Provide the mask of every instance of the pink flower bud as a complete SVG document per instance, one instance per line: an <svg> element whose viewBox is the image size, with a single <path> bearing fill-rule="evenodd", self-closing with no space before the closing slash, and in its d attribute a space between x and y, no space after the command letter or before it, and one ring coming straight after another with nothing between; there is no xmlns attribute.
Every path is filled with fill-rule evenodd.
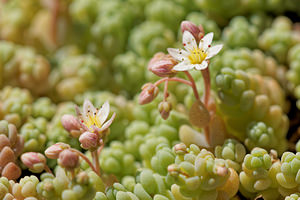
<svg viewBox="0 0 300 200"><path fill-rule="evenodd" d="M191 33L197 41L198 43L204 35L204 31L202 26L197 26L193 23L189 21L182 21L181 25L181 29L182 33L185 31L187 31Z"/></svg>
<svg viewBox="0 0 300 200"><path fill-rule="evenodd" d="M81 147L88 150L92 150L96 149L99 145L99 138L98 134L89 132L84 132L79 138L80 144L81 142Z"/></svg>
<svg viewBox="0 0 300 200"><path fill-rule="evenodd" d="M46 164L46 159L44 155L40 153L32 152L28 152L23 154L22 153L21 159L24 165L30 169L31 170L38 173L43 171L44 170L45 162Z"/></svg>
<svg viewBox="0 0 300 200"><path fill-rule="evenodd" d="M150 61L148 65L148 70L149 70L158 76L163 77L167 77L174 76L176 73L176 71L172 70L174 66L178 63L177 61L173 59L173 57L167 54L167 55L161 52L155 54L153 58Z"/></svg>
<svg viewBox="0 0 300 200"><path fill-rule="evenodd" d="M52 159L56 159L58 158L60 153L64 150L69 148L71 147L67 144L63 143L57 143L49 147L45 150L45 154L48 158Z"/></svg>
<svg viewBox="0 0 300 200"><path fill-rule="evenodd" d="M81 126L78 120L75 116L68 114L66 114L62 116L61 121L63 126L68 132L75 131L79 131Z"/></svg>
<svg viewBox="0 0 300 200"><path fill-rule="evenodd" d="M161 117L166 120L169 116L170 112L172 109L172 104L170 102L164 101L160 103L158 107Z"/></svg>
<svg viewBox="0 0 300 200"><path fill-rule="evenodd" d="M158 94L158 87L151 83L149 83L145 84L142 88L142 91L139 96L139 104L141 104L141 105L149 103L155 99Z"/></svg>
<svg viewBox="0 0 300 200"><path fill-rule="evenodd" d="M66 168L68 170L72 170L77 167L78 167L79 163L79 158L78 154L69 149L66 149L59 154L58 164L64 168Z"/></svg>

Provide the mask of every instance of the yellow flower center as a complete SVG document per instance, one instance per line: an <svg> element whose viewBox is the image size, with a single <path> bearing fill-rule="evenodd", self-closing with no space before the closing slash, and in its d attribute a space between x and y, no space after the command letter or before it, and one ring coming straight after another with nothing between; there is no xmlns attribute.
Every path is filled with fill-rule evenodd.
<svg viewBox="0 0 300 200"><path fill-rule="evenodd" d="M88 113L84 122L85 125L90 128L91 126L95 126L99 128L101 128L101 124L102 125L99 120L97 116L97 113L89 113L89 115Z"/></svg>
<svg viewBox="0 0 300 200"><path fill-rule="evenodd" d="M201 64L205 59L207 55L207 53L202 49L198 48L194 48L191 52L190 50L190 55L188 56L188 60L189 59L191 64Z"/></svg>

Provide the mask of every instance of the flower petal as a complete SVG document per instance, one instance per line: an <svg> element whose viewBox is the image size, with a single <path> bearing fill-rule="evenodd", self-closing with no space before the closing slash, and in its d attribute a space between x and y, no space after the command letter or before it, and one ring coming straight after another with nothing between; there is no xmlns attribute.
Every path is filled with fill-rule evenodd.
<svg viewBox="0 0 300 200"><path fill-rule="evenodd" d="M173 67L173 70L178 71L186 71L192 69L193 69L194 66L191 64L187 62L182 62L178 64Z"/></svg>
<svg viewBox="0 0 300 200"><path fill-rule="evenodd" d="M208 65L207 61L204 60L201 64L196 64L194 65L197 70L202 70L208 67Z"/></svg>
<svg viewBox="0 0 300 200"><path fill-rule="evenodd" d="M186 50L187 49L189 51L191 51L197 48L197 45L196 40L192 34L188 31L184 31L183 36L183 44Z"/></svg>
<svg viewBox="0 0 300 200"><path fill-rule="evenodd" d="M80 117L82 114L79 107L76 105L75 104L75 109L76 115Z"/></svg>
<svg viewBox="0 0 300 200"><path fill-rule="evenodd" d="M189 54L188 52L182 49L170 48L167 49L167 50L170 55L175 59L178 61L183 61L187 59L187 57Z"/></svg>
<svg viewBox="0 0 300 200"><path fill-rule="evenodd" d="M85 115L85 116L89 113L95 113L96 111L96 110L92 103L87 99L85 99L83 106L83 115Z"/></svg>
<svg viewBox="0 0 300 200"><path fill-rule="evenodd" d="M85 124L80 122L80 125L82 129L86 131L90 131L90 130Z"/></svg>
<svg viewBox="0 0 300 200"><path fill-rule="evenodd" d="M107 118L109 114L110 106L108 101L106 101L102 106L100 110L98 111L97 116L101 124L102 125L105 121Z"/></svg>
<svg viewBox="0 0 300 200"><path fill-rule="evenodd" d="M116 115L114 112L112 116L107 122L106 121L100 129L100 131L103 131L107 129L108 127L109 129L109 127L113 121Z"/></svg>
<svg viewBox="0 0 300 200"><path fill-rule="evenodd" d="M205 52L210 44L211 45L213 38L213 32L211 32L207 34L200 40L199 44L199 48L204 50Z"/></svg>
<svg viewBox="0 0 300 200"><path fill-rule="evenodd" d="M75 106L75 110L76 114L78 117L79 121L81 124L85 121L87 120L87 116L82 113L80 109L76 104Z"/></svg>
<svg viewBox="0 0 300 200"><path fill-rule="evenodd" d="M216 45L212 47L210 47L207 51L208 55L207 55L206 59L208 59L214 56L219 53L219 52L223 47L223 46L221 43L220 45Z"/></svg>

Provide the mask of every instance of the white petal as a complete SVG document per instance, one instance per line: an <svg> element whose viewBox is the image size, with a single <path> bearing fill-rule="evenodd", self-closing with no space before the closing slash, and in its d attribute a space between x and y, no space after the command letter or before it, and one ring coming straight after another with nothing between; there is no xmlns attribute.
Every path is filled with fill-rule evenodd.
<svg viewBox="0 0 300 200"><path fill-rule="evenodd" d="M208 67L208 65L207 61L204 60L201 64L195 64L195 68L198 70L202 70Z"/></svg>
<svg viewBox="0 0 300 200"><path fill-rule="evenodd" d="M213 32L211 32L207 34L200 40L199 44L199 48L204 50L205 52L210 44L211 45L213 38Z"/></svg>
<svg viewBox="0 0 300 200"><path fill-rule="evenodd" d="M116 115L115 114L114 112L112 116L107 122L106 121L104 125L103 123L103 125L100 129L100 131L104 131L105 130L110 126L114 119Z"/></svg>
<svg viewBox="0 0 300 200"><path fill-rule="evenodd" d="M80 121L81 124L83 120L84 122L87 118L87 116L82 114L82 112L81 112L79 107L76 105L75 104L75 108L76 114L78 117Z"/></svg>
<svg viewBox="0 0 300 200"><path fill-rule="evenodd" d="M92 103L87 99L85 99L83 106L83 115L85 116L89 113L95 113L96 111L96 110Z"/></svg>
<svg viewBox="0 0 300 200"><path fill-rule="evenodd" d="M101 124L102 125L105 121L107 118L109 114L110 106L108 101L106 101L102 106L100 110L98 111L97 116Z"/></svg>
<svg viewBox="0 0 300 200"><path fill-rule="evenodd" d="M219 53L220 49L221 50L223 46L221 43L220 45L216 45L212 47L210 47L207 51L208 55L207 55L206 59L208 59L214 56Z"/></svg>
<svg viewBox="0 0 300 200"><path fill-rule="evenodd" d="M81 116L82 114L79 107L76 105L75 106L75 111L77 116Z"/></svg>
<svg viewBox="0 0 300 200"><path fill-rule="evenodd" d="M167 50L170 55L175 59L181 62L182 61L186 60L189 53L186 51L182 49L170 48L167 49Z"/></svg>
<svg viewBox="0 0 300 200"><path fill-rule="evenodd" d="M178 71L186 71L192 69L193 69L193 65L189 64L191 63L186 62L182 62L178 64L173 67L173 70Z"/></svg>
<svg viewBox="0 0 300 200"><path fill-rule="evenodd" d="M183 34L183 44L186 50L187 49L189 51L191 51L195 49L196 47L197 49L197 44L195 39L194 37L189 31L185 31Z"/></svg>

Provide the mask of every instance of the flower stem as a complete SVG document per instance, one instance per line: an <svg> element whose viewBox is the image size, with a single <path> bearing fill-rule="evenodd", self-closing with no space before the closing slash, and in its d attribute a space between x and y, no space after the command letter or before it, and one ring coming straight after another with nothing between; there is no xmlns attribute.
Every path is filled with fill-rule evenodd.
<svg viewBox="0 0 300 200"><path fill-rule="evenodd" d="M100 175L94 166L88 158L81 152L76 149L71 148L70 150L76 153L85 160L94 172L100 176Z"/></svg>
<svg viewBox="0 0 300 200"><path fill-rule="evenodd" d="M164 91L164 100L162 101L166 101L166 100L168 96L168 78L165 82Z"/></svg>
<svg viewBox="0 0 300 200"><path fill-rule="evenodd" d="M208 67L203 70L201 70L204 81L205 88L204 97L204 104L206 107L207 109L210 97L210 89L211 87L210 82L210 78L209 69Z"/></svg>
<svg viewBox="0 0 300 200"><path fill-rule="evenodd" d="M184 79L179 78L175 77L170 78L168 77L161 79L154 83L155 86L157 86L162 83L166 81L174 81L183 83L187 85L192 86L192 83L191 82Z"/></svg>
<svg viewBox="0 0 300 200"><path fill-rule="evenodd" d="M191 86L192 88L196 99L200 101L200 99L197 88L195 82L195 80L194 79L188 71L185 71L185 73L190 81L191 82Z"/></svg>
<svg viewBox="0 0 300 200"><path fill-rule="evenodd" d="M53 173L46 163L45 162L44 167L45 171L49 173L53 174Z"/></svg>
<svg viewBox="0 0 300 200"><path fill-rule="evenodd" d="M93 158L93 162L95 167L95 171L96 170L98 175L100 176L100 166L99 161L98 152L99 151L95 150L91 152Z"/></svg>
<svg viewBox="0 0 300 200"><path fill-rule="evenodd" d="M204 132L206 140L209 145L211 144L210 137L210 133L209 126L205 126L207 127L204 127Z"/></svg>
<svg viewBox="0 0 300 200"><path fill-rule="evenodd" d="M208 107L208 106L210 98L210 90L211 86L210 83L210 79L209 68L208 67L203 70L201 70L204 81L205 88L204 95L204 104L207 109ZM206 139L209 144L211 144L210 137L210 131L208 126L207 125L204 129Z"/></svg>

